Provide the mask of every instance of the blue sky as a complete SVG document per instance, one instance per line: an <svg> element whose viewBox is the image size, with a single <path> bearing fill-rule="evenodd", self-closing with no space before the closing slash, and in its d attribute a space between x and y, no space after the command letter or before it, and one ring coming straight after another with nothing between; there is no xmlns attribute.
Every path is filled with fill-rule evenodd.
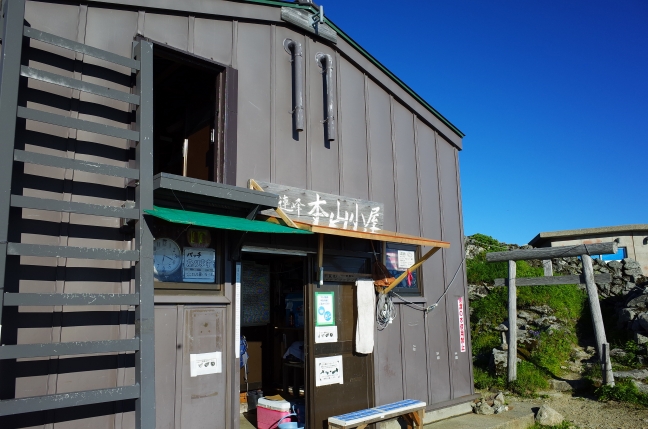
<svg viewBox="0 0 648 429"><path fill-rule="evenodd" d="M648 0L602 1L467 0L404 2L323 0L326 15L466 134L460 158L465 234L480 232L507 242L526 243L539 232L568 229L648 222Z"/></svg>

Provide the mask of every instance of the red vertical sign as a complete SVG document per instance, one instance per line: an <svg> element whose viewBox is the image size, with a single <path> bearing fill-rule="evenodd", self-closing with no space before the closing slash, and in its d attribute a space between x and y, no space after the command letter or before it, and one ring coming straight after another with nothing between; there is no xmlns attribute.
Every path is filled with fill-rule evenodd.
<svg viewBox="0 0 648 429"><path fill-rule="evenodd" d="M463 297L458 297L458 311L459 323L460 345L460 352L466 352L466 345L465 328L464 309L465 311Z"/></svg>

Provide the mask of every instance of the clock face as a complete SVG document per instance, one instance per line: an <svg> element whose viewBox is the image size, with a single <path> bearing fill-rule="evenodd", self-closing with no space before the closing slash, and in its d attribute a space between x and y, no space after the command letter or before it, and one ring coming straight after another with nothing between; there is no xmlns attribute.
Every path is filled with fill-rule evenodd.
<svg viewBox="0 0 648 429"><path fill-rule="evenodd" d="M180 248L176 242L168 238L162 238L154 240L154 271L156 275L170 275L180 268L182 260L182 253Z"/></svg>

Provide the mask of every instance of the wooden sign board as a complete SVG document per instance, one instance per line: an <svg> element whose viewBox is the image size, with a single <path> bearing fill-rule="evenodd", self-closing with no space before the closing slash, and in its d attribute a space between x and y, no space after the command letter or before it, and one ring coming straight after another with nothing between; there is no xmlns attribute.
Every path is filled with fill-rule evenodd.
<svg viewBox="0 0 648 429"><path fill-rule="evenodd" d="M341 196L308 190L260 181L256 181L264 191L279 195L279 206L291 219L316 225L367 232L377 232L383 229L384 221L384 204L370 201Z"/></svg>
<svg viewBox="0 0 648 429"><path fill-rule="evenodd" d="M371 279L371 274L356 273L336 272L330 272L324 271L324 281L329 282L351 283L355 283L359 279Z"/></svg>

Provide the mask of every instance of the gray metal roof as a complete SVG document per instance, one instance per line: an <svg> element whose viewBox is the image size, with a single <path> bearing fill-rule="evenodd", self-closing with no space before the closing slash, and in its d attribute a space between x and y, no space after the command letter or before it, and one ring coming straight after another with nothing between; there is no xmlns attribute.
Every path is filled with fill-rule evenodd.
<svg viewBox="0 0 648 429"><path fill-rule="evenodd" d="M560 238L560 239L586 237L587 236L607 234L618 234L632 232L648 231L648 224L631 224L629 225L610 226L604 227L588 228L546 232L541 232L529 242L530 245L537 246L551 239Z"/></svg>

